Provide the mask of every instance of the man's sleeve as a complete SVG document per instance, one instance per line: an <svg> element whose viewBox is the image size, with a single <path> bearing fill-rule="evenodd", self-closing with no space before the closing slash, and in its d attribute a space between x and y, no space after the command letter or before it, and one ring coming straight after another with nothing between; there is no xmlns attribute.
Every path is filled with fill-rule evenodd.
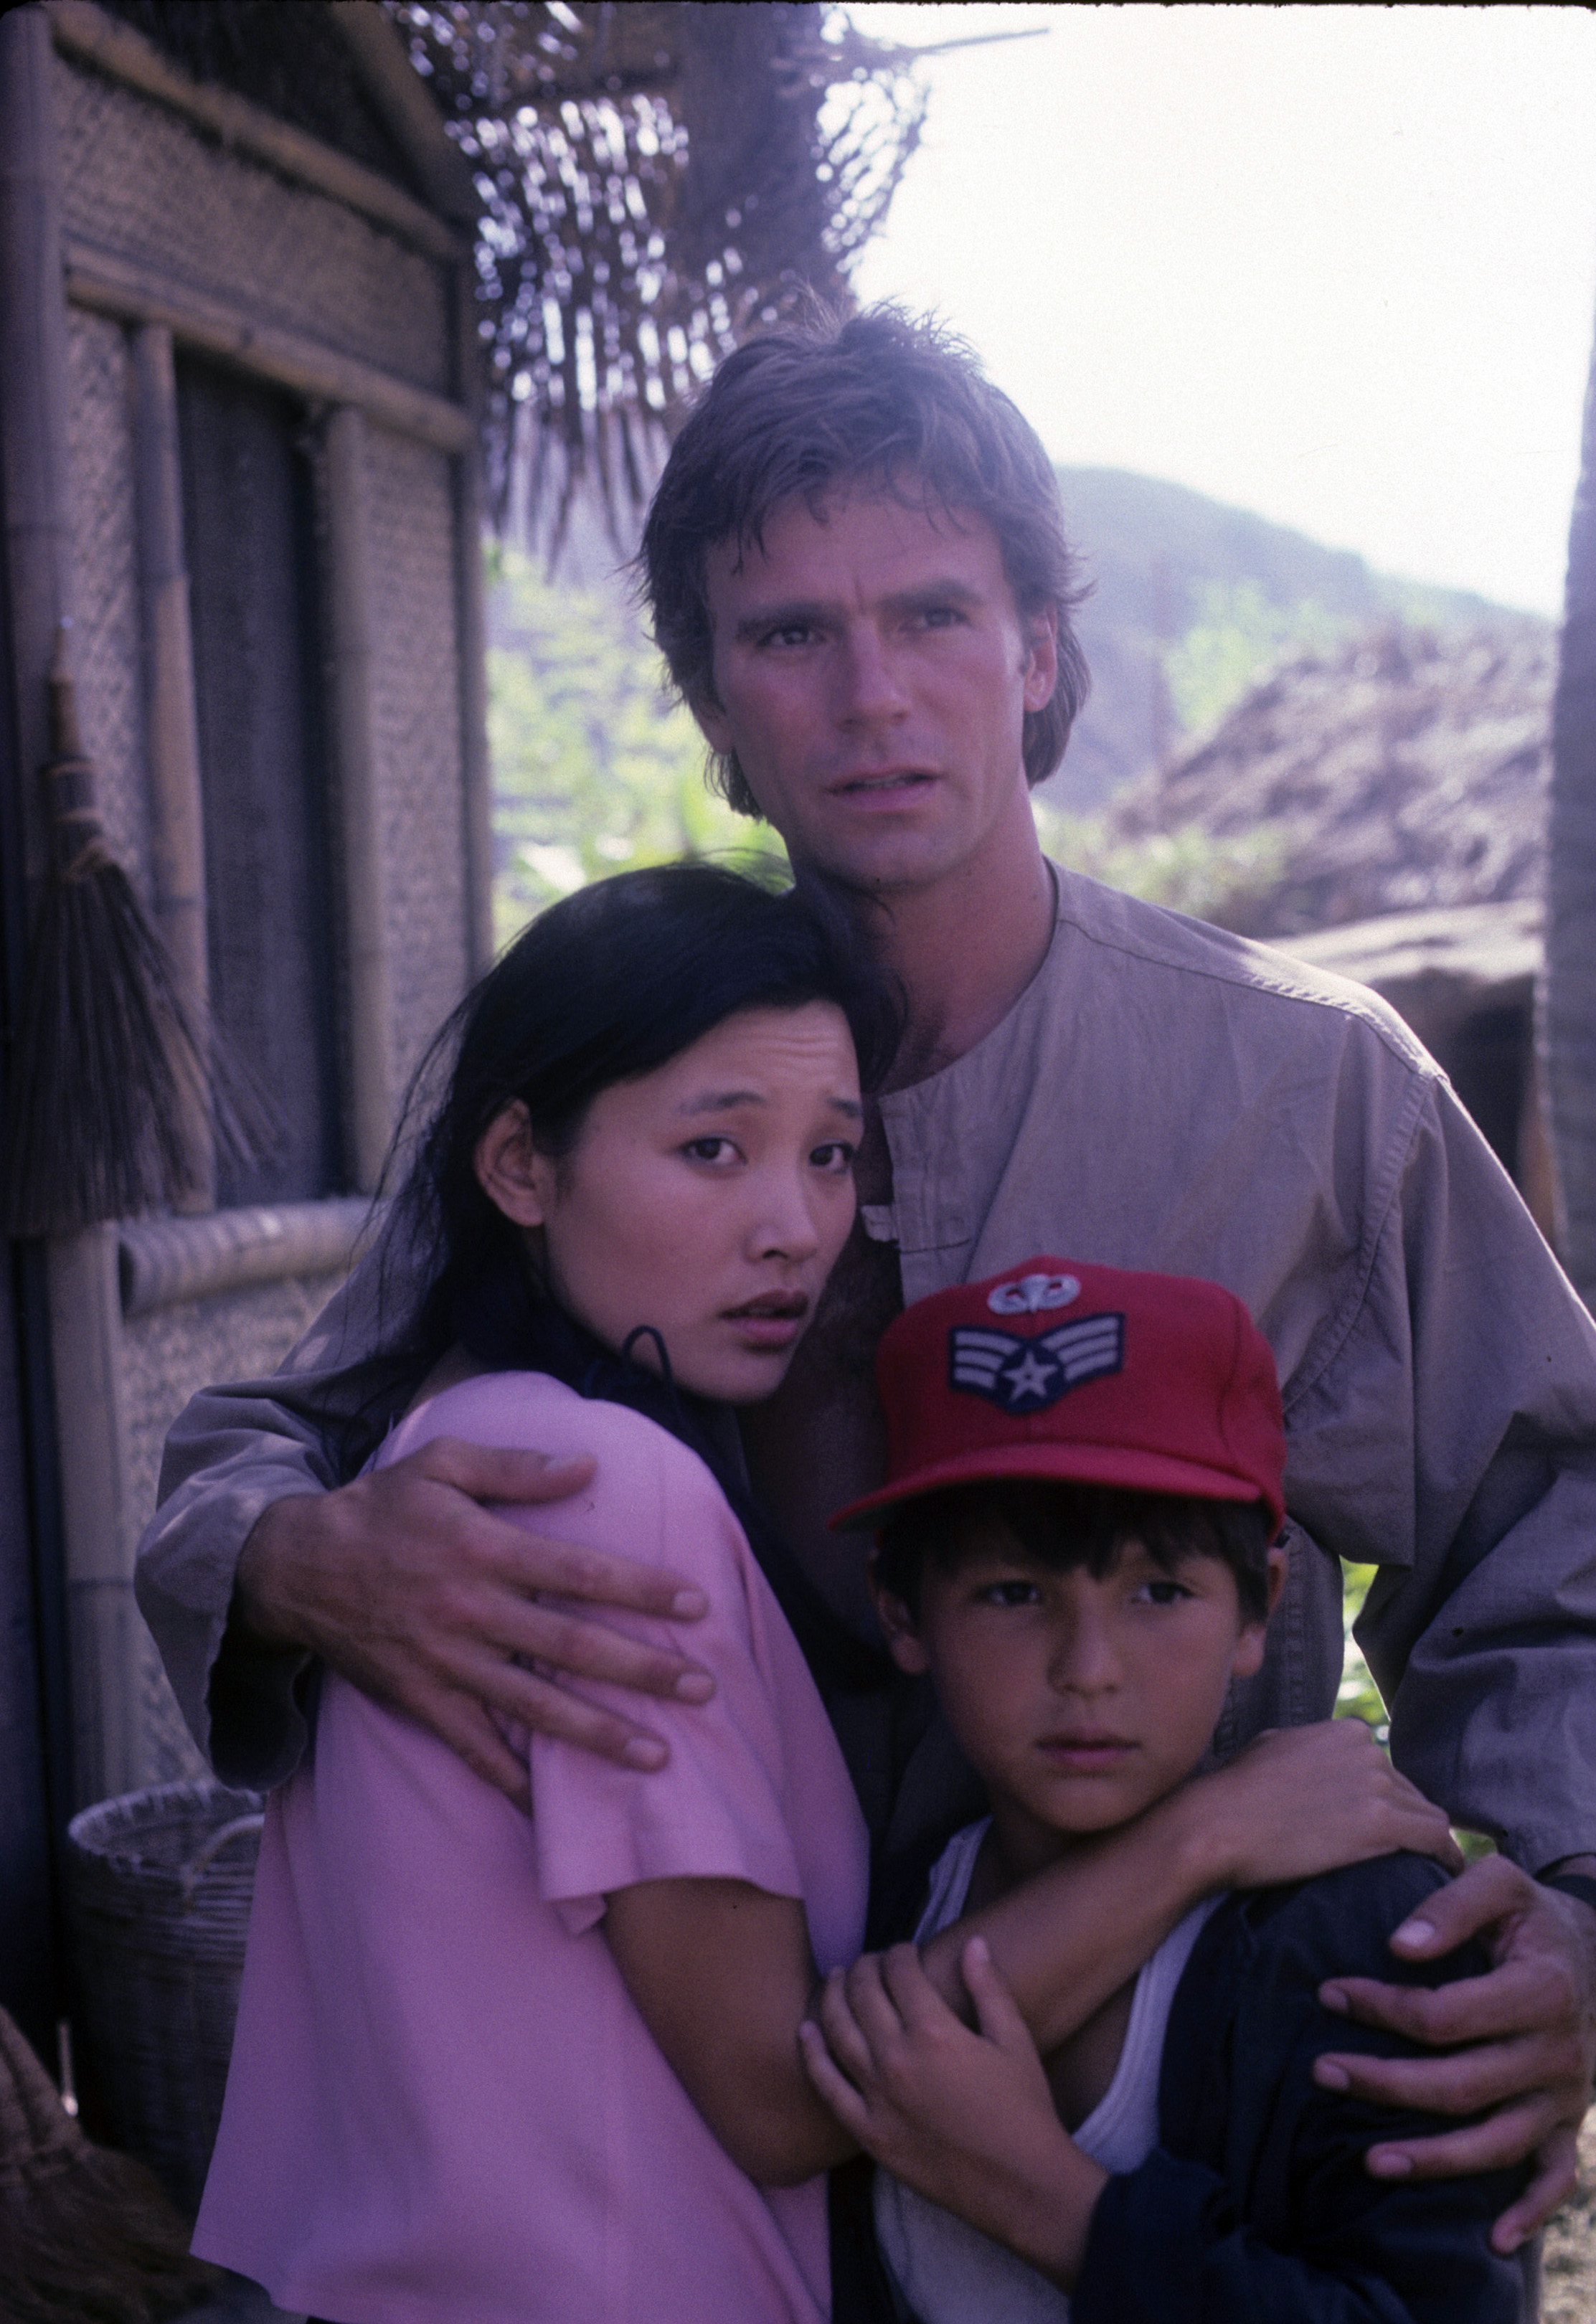
<svg viewBox="0 0 1596 2324"><path fill-rule="evenodd" d="M372 1353L411 1298L405 1262L384 1238L362 1261L274 1376L204 1389L191 1399L169 1433L161 1473L158 1508L139 1545L134 1591L183 1714L200 1748L224 1780L263 1789L283 1780L301 1756L307 1734L302 1702L309 1658L300 1652L256 1650L226 1635L237 1564L244 1541L262 1512L276 1499L329 1489L342 1479L345 1433L355 1421L383 1426L393 1407L397 1382Z"/></svg>
<svg viewBox="0 0 1596 2324"><path fill-rule="evenodd" d="M1356 1634L1392 1712L1393 1757L1459 1824L1492 1834L1529 1871L1596 1847L1596 1330L1490 1151L1444 1081L1436 1083L1386 1185L1371 1185L1367 1286L1339 1348L1287 1408L1292 1513L1342 1557L1381 1563Z"/></svg>

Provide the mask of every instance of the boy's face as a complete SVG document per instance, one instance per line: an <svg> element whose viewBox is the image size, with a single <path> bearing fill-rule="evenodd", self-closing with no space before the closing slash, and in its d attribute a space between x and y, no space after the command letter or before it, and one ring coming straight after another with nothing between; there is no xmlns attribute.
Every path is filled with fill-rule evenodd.
<svg viewBox="0 0 1596 2324"><path fill-rule="evenodd" d="M918 1620L897 1600L877 1593L893 1656L906 1672L931 1674L947 1722L989 1791L999 1839L1015 1875L1057 1858L1060 1840L1120 1826L1169 1792L1196 1766L1218 1721L1231 1677L1252 1675L1262 1662L1265 1624L1241 1616L1233 1575L1221 1559L1194 1553L1169 1573L1135 1540L1124 1542L1101 1580L1084 1567L1052 1572L1030 1559L995 1511L972 1517L959 1563L951 1574L927 1563ZM1270 1604L1284 1575L1284 1554L1270 1552Z"/></svg>

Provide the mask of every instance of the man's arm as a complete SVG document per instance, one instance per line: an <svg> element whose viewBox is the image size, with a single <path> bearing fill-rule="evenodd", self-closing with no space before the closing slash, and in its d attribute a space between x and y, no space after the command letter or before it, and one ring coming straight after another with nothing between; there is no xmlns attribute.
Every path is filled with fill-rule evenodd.
<svg viewBox="0 0 1596 2324"><path fill-rule="evenodd" d="M1333 1358L1288 1405L1294 1513L1345 1556L1384 1561L1356 1630L1391 1712L1396 1762L1462 1827L1491 1832L1526 1876L1596 1850L1596 1600L1591 1571L1596 1532L1596 1331L1490 1153L1444 1084L1429 1093L1369 1246L1366 1293ZM1403 2069L1403 2101L1436 2113L1488 2106L1490 2118L1469 2132L1375 2150L1392 2174L1498 2166L1540 2147L1541 2175L1498 2227L1506 2246L1544 2219L1572 2186L1573 2141L1596 2061L1596 1913L1494 1862L1471 1868L1436 1909L1450 1942L1481 1934L1496 1967L1438 2006L1429 2033L1395 1988L1357 1987L1357 2016L1424 2040L1488 2046ZM1377 2076L1359 2088L1398 2087Z"/></svg>
<svg viewBox="0 0 1596 2324"><path fill-rule="evenodd" d="M550 1674L612 1679L651 1695L699 1702L712 1683L695 1665L538 1602L540 1592L560 1593L688 1621L703 1611L702 1597L664 1573L513 1527L481 1503L558 1501L578 1488L587 1472L577 1463L552 1467L535 1452L434 1444L385 1471L339 1483L340 1440L355 1419L382 1427L402 1391L372 1352L410 1295L400 1265L381 1247L365 1259L273 1377L201 1392L180 1417L168 1440L158 1510L140 1545L137 1596L189 1727L220 1775L261 1788L285 1779L305 1748L302 1684L318 1655L370 1692L402 1703L512 1797L525 1802L526 1764L507 1750L492 1711L640 1766L660 1765L666 1747L645 1729L586 1704Z"/></svg>

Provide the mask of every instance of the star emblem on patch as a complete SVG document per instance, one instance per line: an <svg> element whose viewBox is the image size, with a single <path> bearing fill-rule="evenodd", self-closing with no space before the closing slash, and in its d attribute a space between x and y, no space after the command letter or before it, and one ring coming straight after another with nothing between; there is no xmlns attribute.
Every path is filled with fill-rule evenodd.
<svg viewBox="0 0 1596 2324"><path fill-rule="evenodd" d="M1123 1367L1124 1315L1116 1312L1079 1318L1049 1333L1029 1339L1000 1330L964 1325L956 1327L949 1334L949 1379L952 1388L979 1396L1006 1413L1021 1416L1044 1409L1087 1381L1119 1372Z"/></svg>

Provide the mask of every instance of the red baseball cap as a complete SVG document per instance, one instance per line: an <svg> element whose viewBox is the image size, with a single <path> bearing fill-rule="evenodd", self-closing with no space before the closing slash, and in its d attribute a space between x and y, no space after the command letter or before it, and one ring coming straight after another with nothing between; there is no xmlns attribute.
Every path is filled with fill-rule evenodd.
<svg viewBox="0 0 1596 2324"><path fill-rule="evenodd" d="M1284 1426L1273 1353L1239 1298L1211 1281L1101 1267L1043 1255L984 1280L936 1293L910 1305L882 1335L875 1369L890 1439L887 1483L834 1515L834 1528L855 1526L906 1499L956 1484L1008 1478L1051 1480L1267 1504L1277 1528L1283 1519Z"/></svg>

